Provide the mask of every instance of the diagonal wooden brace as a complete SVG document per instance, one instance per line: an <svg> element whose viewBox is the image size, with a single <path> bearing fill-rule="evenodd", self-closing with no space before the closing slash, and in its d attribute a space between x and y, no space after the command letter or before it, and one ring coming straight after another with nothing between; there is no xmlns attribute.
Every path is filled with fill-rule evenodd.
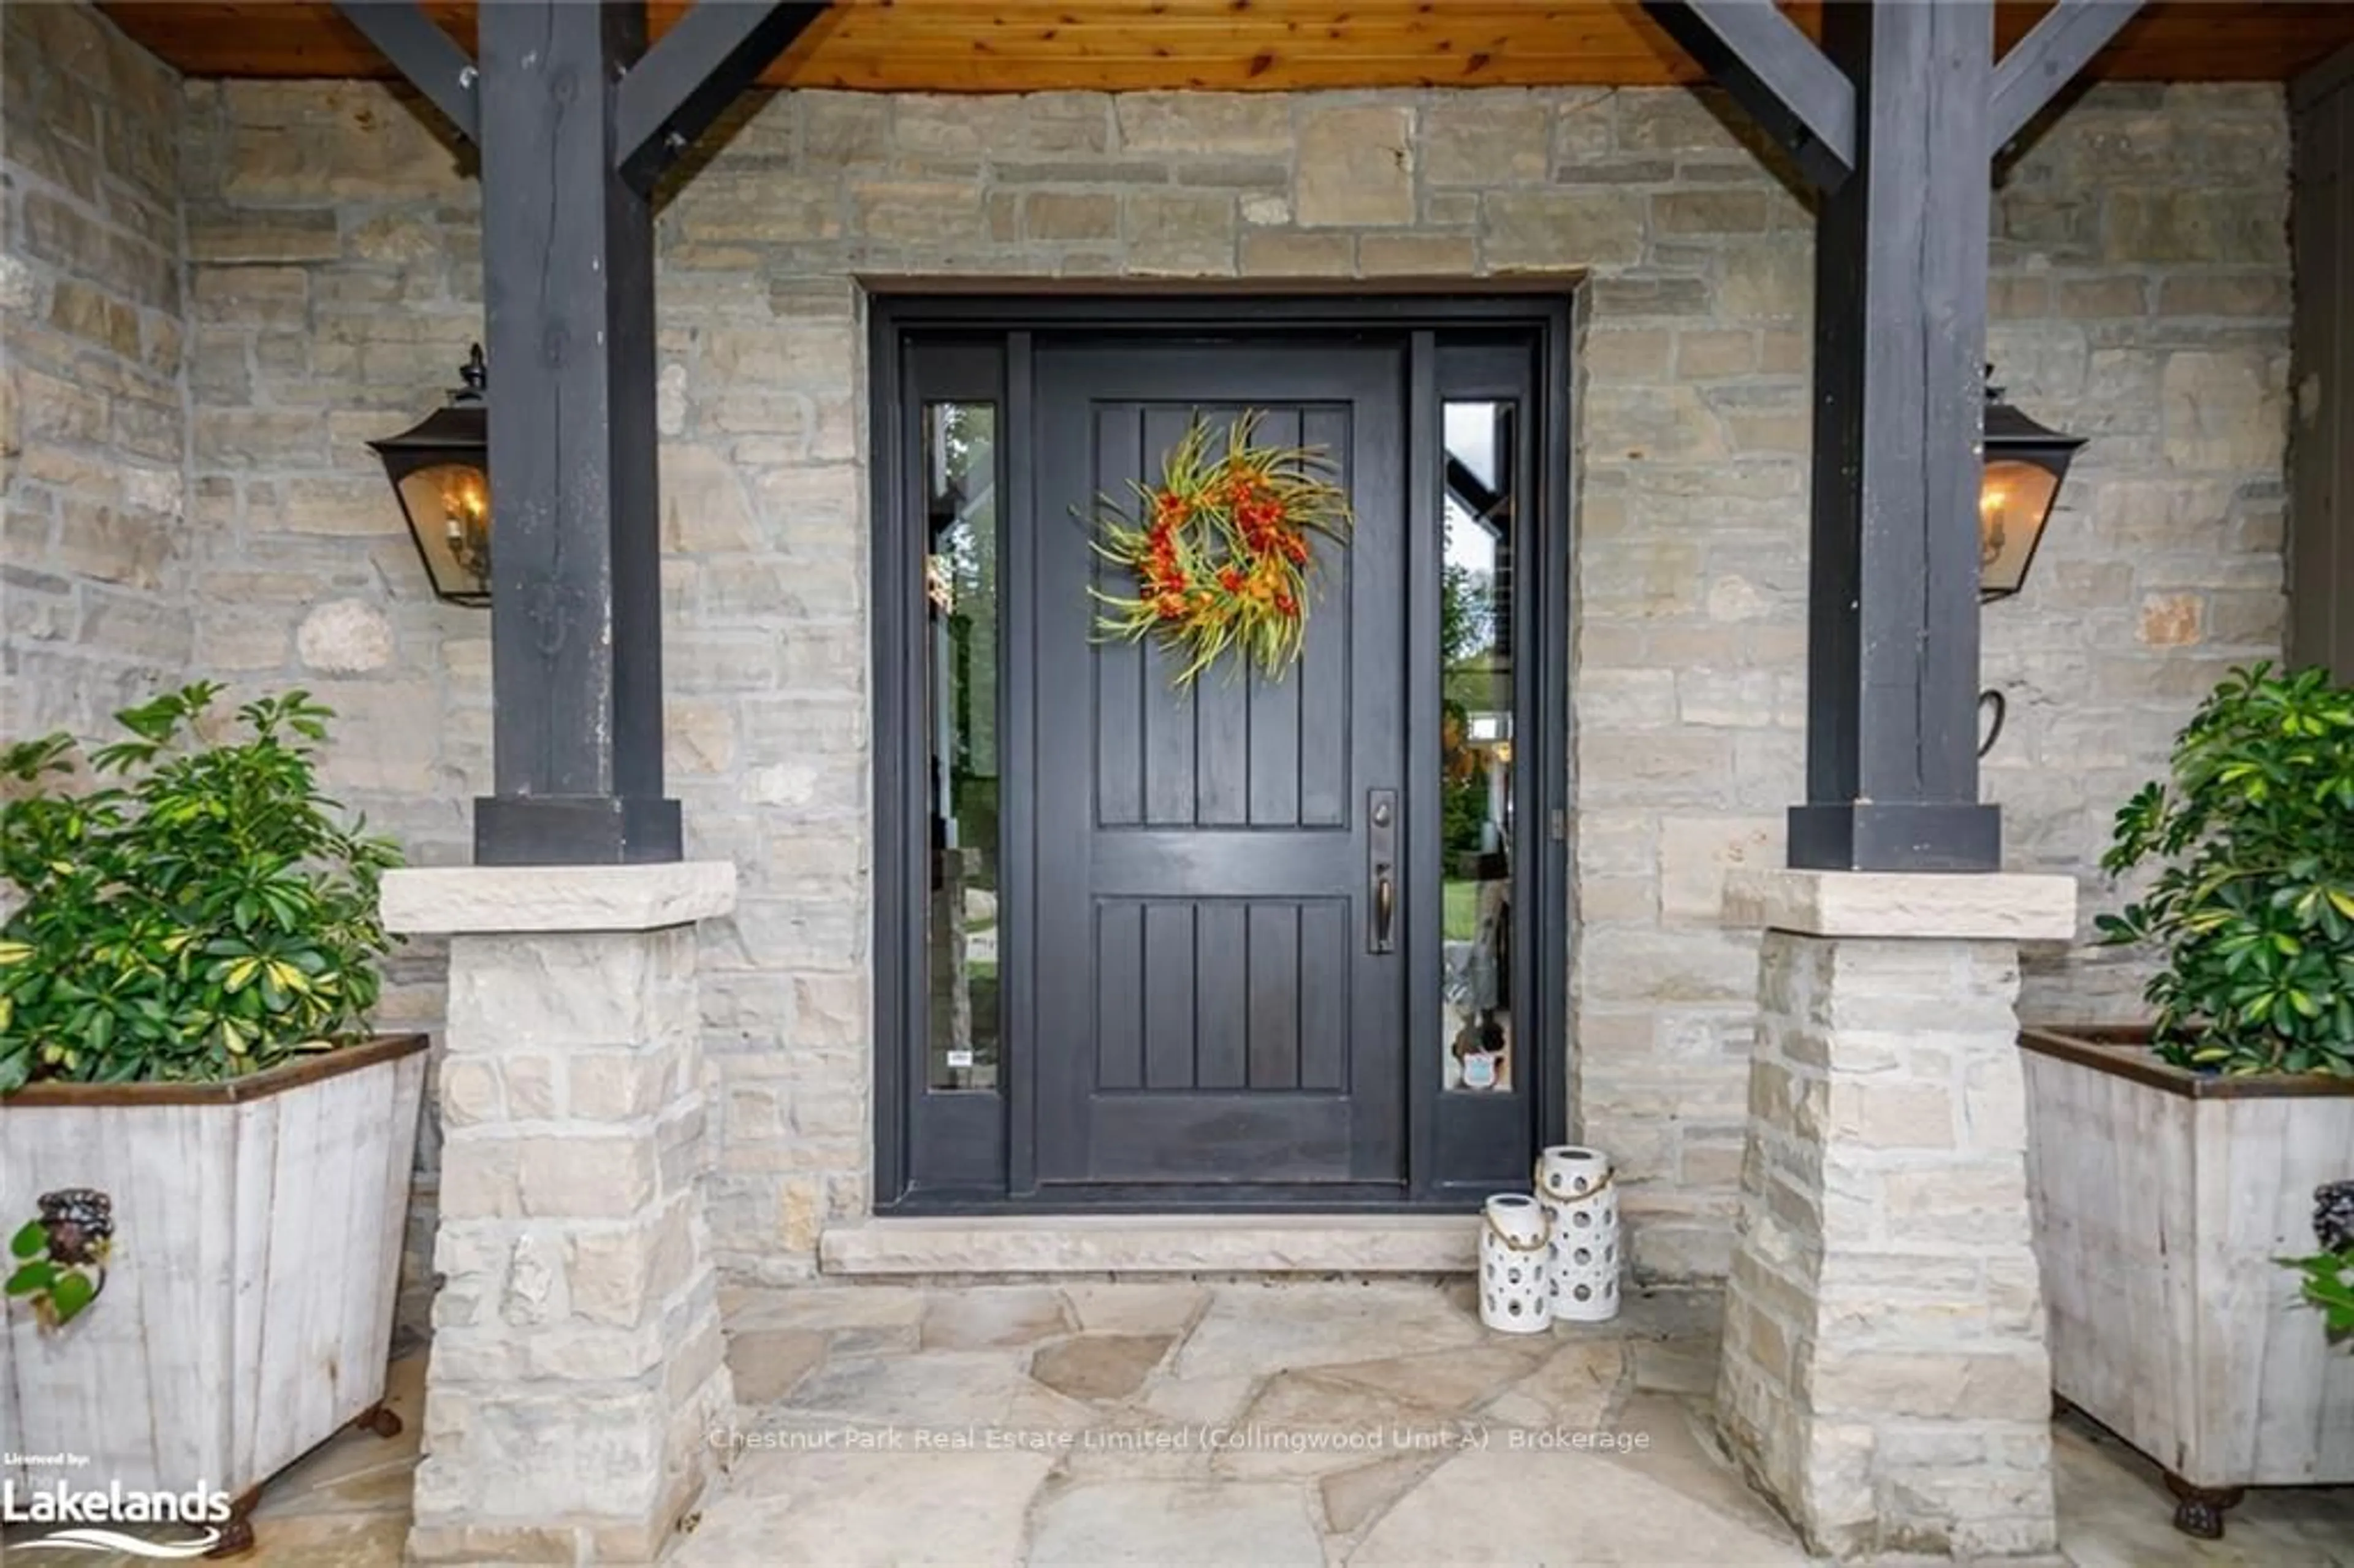
<svg viewBox="0 0 2354 1568"><path fill-rule="evenodd" d="M1644 9L1795 161L1819 189L1834 190L1853 172L1856 161L1856 96L1852 81L1768 0L1645 0Z"/></svg>
<svg viewBox="0 0 2354 1568"><path fill-rule="evenodd" d="M1997 155L2110 42L2140 8L2139 0L2061 0L2001 58L1995 69L1988 122L1989 156Z"/></svg>
<svg viewBox="0 0 2354 1568"><path fill-rule="evenodd" d="M480 143L476 87L479 74L474 61L412 0L336 0L337 10L471 142Z"/></svg>
<svg viewBox="0 0 2354 1568"><path fill-rule="evenodd" d="M684 153L737 96L755 83L760 72L827 8L823 4L703 0L676 22L616 86L614 156L616 170L637 189L648 191L665 167Z"/></svg>

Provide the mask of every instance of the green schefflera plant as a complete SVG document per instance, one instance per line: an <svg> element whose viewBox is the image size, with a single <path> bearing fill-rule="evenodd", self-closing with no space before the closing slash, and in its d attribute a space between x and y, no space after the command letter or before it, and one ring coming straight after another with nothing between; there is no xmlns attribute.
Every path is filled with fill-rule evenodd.
<svg viewBox="0 0 2354 1568"><path fill-rule="evenodd" d="M389 841L369 837L319 789L314 756L334 714L300 690L256 700L238 709L235 738L206 746L196 731L222 688L203 682L117 715L128 736L87 756L64 734L18 744L0 752L0 869L25 900L0 929L0 1096L37 1079L105 1084L228 1079L357 1039L380 991L377 961L389 946L376 914L380 873L399 862Z"/></svg>
<svg viewBox="0 0 2354 1568"><path fill-rule="evenodd" d="M2354 1075L2354 689L2335 684L2320 668L2285 674L2261 664L2234 673L2212 692L2176 739L2169 782L2148 784L2120 810L2103 867L2118 875L2156 862L2160 868L2144 897L2095 922L2107 943L2159 945L2166 962L2144 993L2157 1010L2153 1040L2158 1054L2179 1065L2232 1075L2268 1073Z"/></svg>
<svg viewBox="0 0 2354 1568"><path fill-rule="evenodd" d="M2354 1339L2354 1179L2326 1184L2316 1192L2315 1234L2323 1250L2314 1255L2281 1260L2303 1273L2302 1294L2305 1301L2325 1312L2327 1330L2334 1339Z"/></svg>
<svg viewBox="0 0 2354 1568"><path fill-rule="evenodd" d="M5 1284L5 1295L28 1300L43 1330L55 1331L73 1320L103 1289L113 1230L111 1200L105 1193L85 1188L46 1193L39 1200L40 1216L23 1226L10 1240L11 1268Z"/></svg>

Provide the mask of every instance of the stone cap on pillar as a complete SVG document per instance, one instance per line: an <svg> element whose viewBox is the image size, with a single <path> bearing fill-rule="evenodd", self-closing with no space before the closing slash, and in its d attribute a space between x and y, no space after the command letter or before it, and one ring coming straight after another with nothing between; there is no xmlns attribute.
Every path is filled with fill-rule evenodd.
<svg viewBox="0 0 2354 1568"><path fill-rule="evenodd" d="M726 915L735 908L737 874L730 860L609 866L478 866L398 869L384 874L380 911L387 930L408 935L646 931Z"/></svg>
<svg viewBox="0 0 2354 1568"><path fill-rule="evenodd" d="M2073 939L2076 932L2077 881L2067 875L2001 874L1912 874L1745 868L1728 873L1723 899L1724 923L1738 927L1761 927L1828 938L1880 938L2034 941Z"/></svg>

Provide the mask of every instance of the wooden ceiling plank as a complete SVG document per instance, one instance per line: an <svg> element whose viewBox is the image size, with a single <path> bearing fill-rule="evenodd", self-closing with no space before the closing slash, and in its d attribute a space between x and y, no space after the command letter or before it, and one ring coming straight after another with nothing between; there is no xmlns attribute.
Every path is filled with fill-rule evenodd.
<svg viewBox="0 0 2354 1568"><path fill-rule="evenodd" d="M1691 75L1676 49L1630 0L1562 0L1542 6L1495 0L1259 0L1238 11L1231 0L933 0L892 5L850 0L829 12L762 80L770 85L844 85L870 90L1018 91L1049 90L1395 86L1481 82L1515 85L1665 85ZM2155 0L2087 69L2090 77L2133 80L2283 79L2354 40L2354 5L2269 4L2260 0ZM200 76L387 76L368 43L320 0L111 0L101 7L133 37L185 72ZM2001 0L1996 35L2007 48L2049 9L2050 0ZM470 0L425 0L426 12L471 51L475 9ZM687 8L683 0L658 0L649 7L650 30L658 37ZM1159 75L1106 52L1103 46L1150 37L1137 58L1159 64ZM1820 5L1809 0L1783 7L1802 30L1819 35ZM1469 75L1463 62L1475 53L1492 57Z"/></svg>

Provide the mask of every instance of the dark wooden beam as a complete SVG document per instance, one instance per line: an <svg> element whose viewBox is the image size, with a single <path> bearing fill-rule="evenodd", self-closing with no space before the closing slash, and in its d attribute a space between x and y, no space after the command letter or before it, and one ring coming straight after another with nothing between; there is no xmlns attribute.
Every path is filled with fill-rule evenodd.
<svg viewBox="0 0 2354 1568"><path fill-rule="evenodd" d="M1820 207L1816 270L1815 421L1810 546L1808 803L1791 810L1789 860L1797 867L1885 871L1991 871L2000 867L1999 812L1978 800L1978 506L1990 196L1987 137L1993 33L1988 0L1940 0L1935 4L1832 5L1825 8L1824 50L1856 85L1856 173Z"/></svg>
<svg viewBox="0 0 2354 1568"><path fill-rule="evenodd" d="M641 189L649 189L663 169L695 143L733 100L756 83L760 74L826 7L823 4L728 3L725 0L700 0L620 81L617 92L614 157L624 176Z"/></svg>
<svg viewBox="0 0 2354 1568"><path fill-rule="evenodd" d="M1842 183L1853 169L1857 113L1854 86L1815 44L1768 0L1645 0L1645 11L1790 155L1816 185L1829 191Z"/></svg>
<svg viewBox="0 0 2354 1568"><path fill-rule="evenodd" d="M337 0L337 10L470 141L479 143L476 64L413 0Z"/></svg>
<svg viewBox="0 0 2354 1568"><path fill-rule="evenodd" d="M677 803L663 798L652 217L648 198L613 168L615 85L642 55L647 26L642 4L511 0L480 8L482 228L486 329L492 375L488 429L493 525L494 796L476 801L475 855L482 864L614 863L679 859L682 838Z"/></svg>
<svg viewBox="0 0 2354 1568"><path fill-rule="evenodd" d="M1997 154L2109 43L2140 8L2139 0L2060 0L2004 56L1995 69L1988 126L1989 157Z"/></svg>

